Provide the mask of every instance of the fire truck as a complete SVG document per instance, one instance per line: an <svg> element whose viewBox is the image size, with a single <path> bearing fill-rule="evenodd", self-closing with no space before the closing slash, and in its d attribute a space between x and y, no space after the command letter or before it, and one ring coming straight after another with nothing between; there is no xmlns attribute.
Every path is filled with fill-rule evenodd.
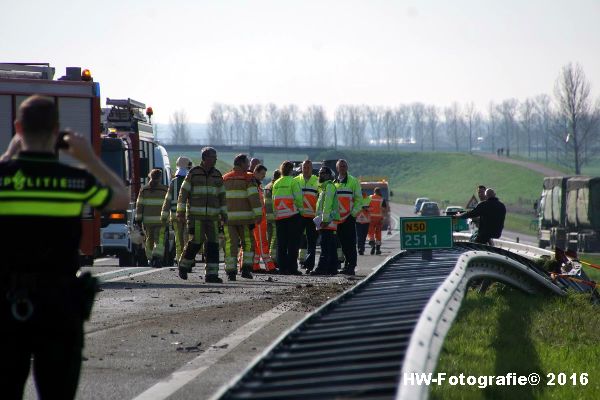
<svg viewBox="0 0 600 400"><path fill-rule="evenodd" d="M101 156L104 162L121 178L129 189L130 203L127 210L114 210L101 214L101 244L98 256L118 256L119 266L147 265L143 243L136 239L138 231L134 225L135 205L141 187L148 182L148 172L156 168L163 170L162 183L168 186L171 176L171 169L167 151L155 139L151 119L153 111L143 103L132 99L106 99L107 108L102 109L102 121ZM175 255L174 234L171 230L166 233L165 260L167 265L172 265Z"/></svg>
<svg viewBox="0 0 600 400"><path fill-rule="evenodd" d="M58 106L59 111L61 128L68 128L85 136L90 142L96 153L100 154L101 140L101 125L100 84L94 81L89 70L78 67L66 67L66 75L54 80L55 69L47 63L0 63L0 152L4 151L15 133L13 122L16 118L16 113L19 106L28 96L35 94L43 95L52 98ZM99 214L89 207L85 207L82 214L82 235L80 247L80 261L82 265L92 264L95 249L100 245L100 219ZM61 161L78 167L77 161L65 155L61 155Z"/></svg>

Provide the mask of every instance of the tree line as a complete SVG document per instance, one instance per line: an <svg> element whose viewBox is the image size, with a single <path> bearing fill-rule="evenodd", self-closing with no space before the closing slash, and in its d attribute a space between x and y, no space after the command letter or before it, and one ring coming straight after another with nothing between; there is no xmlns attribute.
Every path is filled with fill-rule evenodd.
<svg viewBox="0 0 600 400"><path fill-rule="evenodd" d="M256 144L289 147L301 145L315 147L344 147L358 149L368 146L386 149L410 148L421 151L458 151L471 152L479 150L497 152L501 148L505 155L521 155L534 159L554 162L567 166L579 175L581 169L600 149L600 99L594 101L590 94L590 85L580 65L569 63L562 68L556 80L553 95L543 94L520 101L514 98L506 99L498 103L490 102L485 109L478 109L473 102L463 104L455 103L443 108L418 102L394 106L342 105L335 109L331 117L322 105L312 105L301 111L296 105L241 105L213 104L208 121L208 140L209 144L244 145ZM185 135L185 124L181 124L181 111L172 116L171 127L173 141L180 143Z"/></svg>

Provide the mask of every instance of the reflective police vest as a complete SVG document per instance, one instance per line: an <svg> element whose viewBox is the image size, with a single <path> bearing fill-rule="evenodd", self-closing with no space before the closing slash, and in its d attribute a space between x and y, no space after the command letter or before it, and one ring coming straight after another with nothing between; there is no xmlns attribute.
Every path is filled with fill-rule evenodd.
<svg viewBox="0 0 600 400"><path fill-rule="evenodd" d="M301 173L293 179L298 182L302 192L303 200L303 204L301 210L301 216L309 218L314 218L316 214L316 205L318 197L318 187L319 185L317 176L312 175L307 181Z"/></svg>
<svg viewBox="0 0 600 400"><path fill-rule="evenodd" d="M350 214L357 215L362 204L362 199L360 187L357 179L350 175L347 175L343 181L337 180L334 182L337 189L337 195L339 203L339 210L341 222L345 221Z"/></svg>
<svg viewBox="0 0 600 400"><path fill-rule="evenodd" d="M283 176L274 183L272 193L275 219L278 220L289 218L299 213L299 210L302 206L302 194L298 182L294 180L291 176Z"/></svg>

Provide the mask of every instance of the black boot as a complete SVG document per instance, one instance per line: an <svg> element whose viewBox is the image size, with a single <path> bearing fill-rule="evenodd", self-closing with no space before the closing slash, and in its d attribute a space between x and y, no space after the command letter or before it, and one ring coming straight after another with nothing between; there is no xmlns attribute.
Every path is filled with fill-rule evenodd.
<svg viewBox="0 0 600 400"><path fill-rule="evenodd" d="M377 244L375 254L377 255L381 255L382 253L380 247L382 246L378 245Z"/></svg>
<svg viewBox="0 0 600 400"><path fill-rule="evenodd" d="M234 272L227 274L229 282L230 281L236 281L236 273Z"/></svg>
<svg viewBox="0 0 600 400"><path fill-rule="evenodd" d="M223 283L223 280L220 278L215 274L207 274L205 277L205 282L210 283Z"/></svg>
<svg viewBox="0 0 600 400"><path fill-rule="evenodd" d="M178 274L181 279L186 280L188 279L188 272L187 268L180 266L178 268Z"/></svg>
<svg viewBox="0 0 600 400"><path fill-rule="evenodd" d="M372 244L370 254L373 255L375 254L375 246L373 245Z"/></svg>
<svg viewBox="0 0 600 400"><path fill-rule="evenodd" d="M244 266L242 267L241 276L242 278L251 279L253 279L253 276L251 272L250 271L250 267L248 266Z"/></svg>

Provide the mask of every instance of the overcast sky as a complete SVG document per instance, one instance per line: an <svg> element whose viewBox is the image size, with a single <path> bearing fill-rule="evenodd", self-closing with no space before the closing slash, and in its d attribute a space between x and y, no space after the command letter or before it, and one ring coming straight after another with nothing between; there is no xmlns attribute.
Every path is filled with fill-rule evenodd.
<svg viewBox="0 0 600 400"><path fill-rule="evenodd" d="M312 104L325 105L330 115L338 104L394 105L419 101L445 107L454 101L462 103L473 101L482 110L490 102L512 97L522 99L542 93L552 94L555 81L562 65L572 61L580 63L592 85L594 97L600 93L600 0L496 0L408 1L294 0L124 0L84 1L29 1L3 0L0 9L0 61L33 62L50 62L61 76L66 66L83 66L91 69L96 81L101 83L102 97L121 98L131 97L154 107L156 121L167 122L173 111L184 108L192 122L205 122L214 101L232 104L260 103L296 104L302 107Z"/></svg>

